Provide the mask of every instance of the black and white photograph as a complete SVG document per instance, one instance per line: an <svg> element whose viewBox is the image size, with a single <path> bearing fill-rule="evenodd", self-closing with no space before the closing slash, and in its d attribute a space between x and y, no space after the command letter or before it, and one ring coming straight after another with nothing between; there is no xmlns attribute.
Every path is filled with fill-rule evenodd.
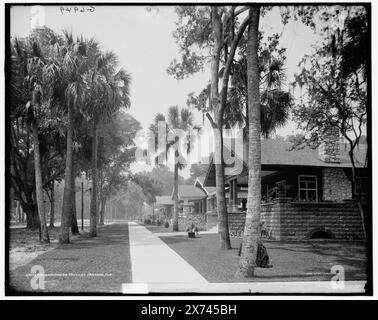
<svg viewBox="0 0 378 320"><path fill-rule="evenodd" d="M5 296L93 295L130 297L159 296L252 296L256 295L369 296L373 295L372 54L371 3L354 2L336 3L242 3L83 3L5 3L5 67L4 145L4 226ZM209 305L204 309L194 305L184 310L160 309L149 305L139 313L172 317L177 313L234 315L237 311L231 304Z"/></svg>

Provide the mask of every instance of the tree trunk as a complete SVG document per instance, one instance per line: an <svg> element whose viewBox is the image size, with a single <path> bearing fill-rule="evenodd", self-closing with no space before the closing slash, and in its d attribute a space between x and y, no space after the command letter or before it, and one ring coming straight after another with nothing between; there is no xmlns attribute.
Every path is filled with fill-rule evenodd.
<svg viewBox="0 0 378 320"><path fill-rule="evenodd" d="M225 50L226 62L223 73L221 96L219 93L218 85L219 79L219 67L221 44L223 41L221 19L216 8L212 8L212 18L214 37L214 48L211 69L211 101L212 107L215 112L215 117L216 123L212 123L215 140L215 155L216 181L217 203L218 222L219 244L220 249L231 249L228 221L228 216L225 198L225 181L224 172L223 149L223 116L227 101L228 84L235 53L238 44L248 24L248 18L243 21L236 36L232 38L229 54L227 56L227 44Z"/></svg>
<svg viewBox="0 0 378 320"><path fill-rule="evenodd" d="M250 18L247 42L247 69L248 89L249 123L249 139L248 162L249 171L248 184L248 196L247 209L241 254L237 275L243 277L250 277L254 276L254 269L256 265L256 261L258 245L260 238L260 222L261 200L261 133L260 110L259 85L258 37L258 31L260 10L260 6L250 6Z"/></svg>
<svg viewBox="0 0 378 320"><path fill-rule="evenodd" d="M40 224L40 242L45 243L50 243L49 236L46 221L44 199L42 177L41 160L38 135L38 130L36 124L33 122L31 126L32 130L32 134L34 146L34 163L35 171L36 193L37 205L38 209Z"/></svg>
<svg viewBox="0 0 378 320"><path fill-rule="evenodd" d="M71 233L74 234L79 234L79 230L77 221L76 204L76 188L74 168L72 171L72 177L71 181L72 185L72 196L73 196L71 208Z"/></svg>
<svg viewBox="0 0 378 320"><path fill-rule="evenodd" d="M8 200L9 202L9 217L10 221L15 220L13 221L17 221L17 209L14 198L14 191L12 187L10 187L9 192L9 196Z"/></svg>
<svg viewBox="0 0 378 320"><path fill-rule="evenodd" d="M92 188L91 192L90 215L90 237L97 237L97 174L98 176L97 168L97 120L94 116L92 127L92 134L93 138L92 143Z"/></svg>
<svg viewBox="0 0 378 320"><path fill-rule="evenodd" d="M63 196L62 211L61 219L60 236L59 240L61 244L65 244L70 242L69 237L69 229L71 225L71 207L73 199L72 194L73 194L72 185L73 156L73 126L72 111L72 107L69 103L68 108L68 120L67 137L67 141L66 160L64 192Z"/></svg>
<svg viewBox="0 0 378 320"><path fill-rule="evenodd" d="M74 234L79 234L79 230L77 221L76 206L76 189L75 180L74 169L72 172L72 181L71 179L73 194L73 199L71 209L71 233Z"/></svg>
<svg viewBox="0 0 378 320"><path fill-rule="evenodd" d="M21 222L25 222L25 213L22 207L23 206L20 206L21 212Z"/></svg>
<svg viewBox="0 0 378 320"><path fill-rule="evenodd" d="M216 7L212 7L212 19L214 38L214 46L213 55L211 63L211 84L210 88L211 92L211 104L215 114L215 119L216 123L212 123L215 141L214 160L215 166L217 202L218 223L219 245L219 249L231 249L230 236L228 226L228 218L226 204L226 199L224 189L225 188L224 181L223 145L223 116L221 110L218 84L219 82L219 65L222 37L221 35L222 31L221 18Z"/></svg>
<svg viewBox="0 0 378 320"><path fill-rule="evenodd" d="M54 228L55 210L55 183L54 179L51 183L51 187L50 208L50 228Z"/></svg>
<svg viewBox="0 0 378 320"><path fill-rule="evenodd" d="M218 224L219 244L219 248L223 250L227 249L231 249L231 245L229 233L228 219L228 215L225 198L225 188L224 167L223 156L222 158L223 150L223 139L222 135L221 130L213 130L218 131L217 135L215 139L215 150L219 150L218 155L215 156L216 183L216 192L217 196L216 198L217 202Z"/></svg>
<svg viewBox="0 0 378 320"><path fill-rule="evenodd" d="M16 204L16 212L17 222L22 222L21 210L19 201L17 199Z"/></svg>
<svg viewBox="0 0 378 320"><path fill-rule="evenodd" d="M104 216L103 207L103 174L100 170L99 172L100 178L99 189L99 193L98 200L99 206L98 225L104 225L104 221L103 216ZM99 145L98 152L101 152L102 144L102 140L101 138Z"/></svg>
<svg viewBox="0 0 378 320"><path fill-rule="evenodd" d="M223 134L222 130L223 126L223 121L222 112L220 112L220 101L218 84L219 80L219 65L222 39L221 34L222 30L221 19L218 12L218 8L212 6L212 20L214 39L214 47L211 65L211 99L212 109L214 110L216 123L212 123L215 141L214 159L216 171L216 192L217 206L218 222L219 244L220 249L231 249L231 246L229 234L227 209L225 203L224 167L222 159L223 159Z"/></svg>
<svg viewBox="0 0 378 320"><path fill-rule="evenodd" d="M32 204L25 207L25 210L27 226L28 229L35 230L39 228L39 217L37 207L35 204Z"/></svg>
<svg viewBox="0 0 378 320"><path fill-rule="evenodd" d="M107 197L102 197L101 200L101 207L100 214L99 225L102 226L104 225L105 212L106 198Z"/></svg>
<svg viewBox="0 0 378 320"><path fill-rule="evenodd" d="M354 151L353 142L349 140L350 144L350 148L349 155L352 166L352 176L350 180L352 189L352 194L355 192L356 188L356 168L354 158ZM365 221L365 216L362 201L361 191L359 190L360 191L356 193L358 207L359 209L361 220L361 224L364 236L365 241L367 236L366 232ZM343 135L346 136L346 135L347 134Z"/></svg>
<svg viewBox="0 0 378 320"><path fill-rule="evenodd" d="M173 193L174 207L174 212L173 221L172 228L173 226L173 231L179 231L179 217L178 198L178 163L176 163L177 157L176 158L176 153L175 151L175 155L174 174L174 189Z"/></svg>

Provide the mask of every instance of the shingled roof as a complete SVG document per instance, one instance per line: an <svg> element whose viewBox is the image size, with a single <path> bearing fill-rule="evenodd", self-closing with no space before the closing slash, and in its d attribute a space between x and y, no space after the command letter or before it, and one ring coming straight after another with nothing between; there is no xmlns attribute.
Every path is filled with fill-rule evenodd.
<svg viewBox="0 0 378 320"><path fill-rule="evenodd" d="M268 139L266 140L262 140L261 149L261 165L291 165L304 166L327 167L339 167L344 168L351 167L351 164L348 153L349 149L346 144L340 143L340 163L327 163L319 159L319 148L313 149L307 146L302 149L296 150L291 150L293 145L291 142ZM360 168L364 166L367 149L367 144L361 144L356 148L355 153L356 166ZM247 156L245 158L245 164L248 160Z"/></svg>
<svg viewBox="0 0 378 320"><path fill-rule="evenodd" d="M268 139L261 140L261 160L262 170L268 170L275 166L295 166L324 167L351 168L351 164L348 153L349 150L347 145L343 143L340 143L340 163L328 163L319 159L319 148L313 149L307 146L301 149L292 149L293 144L288 141ZM355 157L356 167L364 167L367 150L367 144L360 144L356 149L354 153ZM215 171L212 158L211 156L210 164L204 183L205 187L214 185ZM246 145L244 145L243 152L243 156L236 154L236 160L239 164L243 160L243 166L244 170L247 170L248 156L248 151ZM226 163L230 163L231 153L230 148L225 144L224 151L224 160Z"/></svg>
<svg viewBox="0 0 378 320"><path fill-rule="evenodd" d="M179 199L187 198L194 199L202 199L206 197L206 193L199 188L198 188L193 185L178 185L178 195Z"/></svg>
<svg viewBox="0 0 378 320"><path fill-rule="evenodd" d="M167 195L165 196L156 196L156 204L159 205L173 205L173 201L171 196Z"/></svg>

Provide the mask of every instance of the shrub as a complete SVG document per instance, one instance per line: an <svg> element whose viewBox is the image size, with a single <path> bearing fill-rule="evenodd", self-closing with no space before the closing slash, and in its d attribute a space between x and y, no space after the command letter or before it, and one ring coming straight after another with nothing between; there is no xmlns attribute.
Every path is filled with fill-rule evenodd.
<svg viewBox="0 0 378 320"><path fill-rule="evenodd" d="M144 224L149 225L151 224L151 220L147 218L145 219L144 220Z"/></svg>
<svg viewBox="0 0 378 320"><path fill-rule="evenodd" d="M169 224L167 220L164 225L165 228L169 228Z"/></svg>

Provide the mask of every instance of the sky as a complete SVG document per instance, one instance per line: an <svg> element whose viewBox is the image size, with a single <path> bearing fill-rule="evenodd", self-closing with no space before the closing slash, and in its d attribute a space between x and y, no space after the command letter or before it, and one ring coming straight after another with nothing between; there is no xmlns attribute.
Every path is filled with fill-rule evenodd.
<svg viewBox="0 0 378 320"><path fill-rule="evenodd" d="M172 35L177 17L172 6L161 7L157 10L148 11L144 6L78 6L78 11L72 6L45 6L41 7L21 6L11 8L11 35L21 37L26 36L35 24L44 24L57 32L64 30L72 31L74 35L82 35L88 38L93 37L102 44L102 49L114 51L119 59L120 66L130 73L132 78L131 93L131 107L129 112L146 128L152 123L155 114L159 112L165 114L170 106L175 105L182 107L186 106L187 95L192 92L199 93L207 84L210 78L209 68L184 80L176 80L171 76L167 74L166 70L172 60L179 57L178 47ZM287 48L286 74L288 84L292 81L299 62L305 54L311 52L311 45L315 44L317 38L311 30L299 22L292 21L285 26L281 24L278 8L275 8L260 20L260 28L268 34L282 31L281 46ZM277 130L277 134L285 136L296 132L296 125L290 121L285 127ZM140 164L134 164L133 170L137 171L150 168ZM195 122L202 125L202 115L195 111ZM181 173L186 177L189 172L188 168Z"/></svg>

